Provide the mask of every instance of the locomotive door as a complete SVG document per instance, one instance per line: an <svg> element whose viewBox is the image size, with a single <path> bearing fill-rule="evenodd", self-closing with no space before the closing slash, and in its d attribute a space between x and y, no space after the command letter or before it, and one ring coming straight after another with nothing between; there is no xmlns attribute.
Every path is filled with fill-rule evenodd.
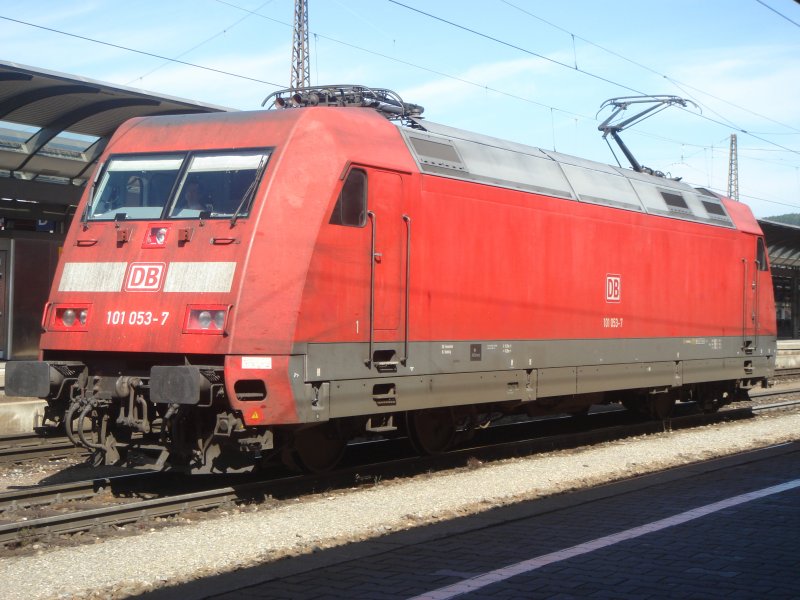
<svg viewBox="0 0 800 600"><path fill-rule="evenodd" d="M400 327L403 292L402 269L404 258L405 225L402 214L402 179L399 174L380 170L369 170L368 175L368 207L374 238L373 265L374 273L373 289L374 299L373 304L374 308L373 325L374 330L396 332Z"/></svg>
<svg viewBox="0 0 800 600"><path fill-rule="evenodd" d="M758 347L760 324L760 289L763 284L764 273L768 273L767 253L763 238L757 237L755 241L755 260L742 260L744 268L743 317L743 348L748 355L754 353Z"/></svg>

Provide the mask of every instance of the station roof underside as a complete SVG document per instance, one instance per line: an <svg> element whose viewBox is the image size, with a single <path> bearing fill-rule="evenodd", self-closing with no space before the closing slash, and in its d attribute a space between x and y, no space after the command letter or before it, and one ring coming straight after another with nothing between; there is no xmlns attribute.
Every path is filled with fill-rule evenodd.
<svg viewBox="0 0 800 600"><path fill-rule="evenodd" d="M30 211L45 219L49 213L63 213L65 208L77 204L87 177L115 130L127 119L140 116L217 112L231 110L222 107L176 98L154 95L143 91L8 62L0 61L0 200L0 216L12 217L23 211Z"/></svg>
<svg viewBox="0 0 800 600"><path fill-rule="evenodd" d="M800 227L792 225L766 220L760 220L759 224L763 231L768 249L770 264L774 267L791 267L796 268L800 267Z"/></svg>

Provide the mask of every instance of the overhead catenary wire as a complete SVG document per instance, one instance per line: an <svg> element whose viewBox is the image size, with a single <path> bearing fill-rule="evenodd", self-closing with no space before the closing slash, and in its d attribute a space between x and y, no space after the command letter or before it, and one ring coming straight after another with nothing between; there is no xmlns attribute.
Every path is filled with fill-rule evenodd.
<svg viewBox="0 0 800 600"><path fill-rule="evenodd" d="M614 81L602 76L568 64L535 52L533 51L478 31L456 23L453 21L435 15L395 0L386 0L389 2L396 5L459 29L510 48L527 54L557 65L586 75L598 80L624 89L640 95L647 95L644 91Z"/></svg>
<svg viewBox="0 0 800 600"><path fill-rule="evenodd" d="M553 111L574 117L580 118L595 123L597 119L589 116L580 114L533 100L516 94L477 82L471 81L461 77L449 74L445 72L378 52L319 33L314 33L315 38L323 39L362 52L421 70L456 81L517 100L538 106L551 111L551 120ZM271 21L291 28L291 24L258 13L225 0L215 0L220 3ZM797 153L797 151L761 138L756 134L751 133L741 130L742 132L752 136L766 143L775 145L777 150ZM534 56L544 58L561 66L576 70L565 63L553 60L536 53L530 52ZM621 58L626 58L621 55L580 37L576 35L575 37L592 44ZM634 89L601 77L602 80L632 91L639 91ZM663 75L633 60L629 61L654 73ZM643 135L649 135L644 132L636 131L631 131L630 134ZM666 138L661 138L677 144L685 144L682 142ZM401 6L405 7L407 6L395 0L388 0L388 1ZM706 93L701 90L696 90L701 93L705 93L710 96L716 98L712 95ZM752 113L764 118L769 120L769 117L765 117L756 113ZM747 110L732 103L728 103L733 106ZM564 31L568 31L555 25L553 26ZM579 72L589 74L588 72L578 69ZM427 13L408 7L417 12ZM729 124L730 127L736 128L735 124ZM472 32L473 30L466 28L466 30ZM489 35L489 39L496 39ZM717 124L724 124L711 120ZM651 133L652 137L659 137ZM775 123L784 126L786 126L777 122Z"/></svg>
<svg viewBox="0 0 800 600"><path fill-rule="evenodd" d="M542 59L554 64L591 77L641 95L647 94L640 90L580 68L576 68L562 62L492 36L459 24L447 19L408 5L396 0L387 0L388 2L448 25L502 45ZM725 123L702 114L695 113L685 108L678 107L712 123L734 128L738 132L755 138L765 143L770 144L787 151L800 155L800 150L795 150L749 132L743 128L730 123Z"/></svg>
<svg viewBox="0 0 800 600"><path fill-rule="evenodd" d="M791 23L797 27L800 27L800 23L793 20L777 10L767 4L761 0L755 0L760 4L769 10L778 15L787 21Z"/></svg>
<svg viewBox="0 0 800 600"><path fill-rule="evenodd" d="M592 121L597 121L591 117L546 104L515 94L427 67L374 51L315 32L317 37L386 59L458 81L515 99L539 106L546 109ZM132 52L166 61L210 71L279 88L283 87L281 84L253 77L161 55L154 53L80 35L1 15L2 19L59 34ZM569 69L636 93L643 94L640 90L567 64L454 23L409 6L395 0L387 0L392 3L456 27ZM717 124L734 127L738 131L789 152L800 154L800 151L789 148L760 137L756 134L735 126L717 121L703 115L697 115ZM259 13L224 0L215 0L220 3L291 28L291 24ZM618 56L630 60L612 51L578 36L574 36ZM539 17L535 17L563 31L570 32ZM657 73L651 69L634 61L629 61L651 71ZM199 47L202 43L189 50ZM513 4L505 2L516 8Z"/></svg>
<svg viewBox="0 0 800 600"><path fill-rule="evenodd" d="M213 35L196 44L174 57L176 59L183 57L197 49L222 36L235 27L253 15L247 14L219 31ZM159 65L151 69L142 75L133 79L128 81L126 85L132 85L134 82L139 81L152 74L170 63L174 59L169 59L164 61ZM275 0L267 0L254 10L258 11Z"/></svg>
<svg viewBox="0 0 800 600"><path fill-rule="evenodd" d="M800 129L784 123L723 98L680 81L669 75L662 73L651 67L604 46L572 32L507 0L499 0L505 4L547 25L571 36L573 40L577 39L631 64L665 79L680 88L687 88L738 109L796 132L800 134Z"/></svg>
<svg viewBox="0 0 800 600"><path fill-rule="evenodd" d="M595 122L595 118L533 100L529 98L473 81L435 69L372 50L317 32L312 32L316 38L328 41L361 52L436 75L442 77L507 97L561 113L573 117ZM285 26L291 28L291 24L256 12L224 0L216 0L217 2Z"/></svg>
<svg viewBox="0 0 800 600"><path fill-rule="evenodd" d="M455 76L439 70L370 50L360 46L318 33L314 33L315 41L319 38L388 60L485 90L502 96L538 106L550 111L592 122L597 122L595 118L570 111L560 107L552 106L512 92L461 77ZM169 57L160 54L92 38L0 15L3 19L47 31L151 57L170 62L221 74L278 88L284 87L279 84L259 78ZM580 68L576 56L574 66L560 62L530 50L519 47L492 36L484 36L496 42L514 48L527 54L582 74L636 93L641 92L624 84ZM775 147L777 151L783 151L795 154L800 153L796 150L760 137L760 135L772 135L767 133L755 133L739 127L737 131ZM220 3L246 12L290 28L292 24L238 6L234 3L223 0L215 0ZM707 116L690 113L719 125L730 127L729 125ZM475 35L486 35L470 29L461 27ZM388 0L399 6L407 6L396 0ZM742 109L763 118L770 119L747 109ZM783 127L790 127L775 120L772 121ZM646 135L645 132L631 131L637 135ZM423 11L406 7L419 13L428 14ZM702 90L696 90L700 93L715 97ZM437 18L437 20L453 23L445 19ZM575 34L574 39L585 40ZM595 44L599 47L625 58L620 55ZM641 64L642 68L649 68ZM685 142L673 141L682 144ZM669 76L663 76L669 80ZM729 102L733 106L738 106Z"/></svg>
<svg viewBox="0 0 800 600"><path fill-rule="evenodd" d="M576 59L574 68L567 64L531 51L489 35L477 31L454 22L408 5L396 0L386 0L391 3L461 30L471 33L480 37L540 58L557 65L606 82L631 91L644 95L642 92L624 84L602 77L578 67ZM727 123L703 114L698 114L684 107L678 108L714 124L732 128L738 132L784 151L800 156L800 150L794 149L772 141L749 131L720 115ZM792 207L796 209L800 207L786 203L774 202L774 203Z"/></svg>
<svg viewBox="0 0 800 600"><path fill-rule="evenodd" d="M678 87L683 86L786 128L792 129L800 134L800 130L761 114L677 80L612 50L576 34L520 7L507 0L501 0L505 4L570 35L573 41L573 51L575 52L574 40L578 39L672 82ZM551 113L551 126L553 112L556 111L591 121L596 119L568 111L476 82L471 81L436 70L380 53L318 33L314 33L315 38L320 38L389 60L467 84L549 109ZM766 143L776 145L776 151L798 152L792 149L759 137L770 133L750 132L744 130L715 111L709 109L727 122L728 126ZM255 11L241 7L225 0L215 0L220 3L289 27L290 24L262 15ZM569 67L566 63L562 63L536 53L522 49L537 57L556 63L560 66ZM394 0L388 1L423 14L429 14ZM574 65L572 69L587 74L591 73L578 68L577 56L574 52ZM625 86L603 78L604 81L635 91ZM471 29L455 25L478 35L484 35ZM487 38L505 44L505 43L491 35ZM434 17L454 26L452 22ZM673 139L673 143L685 144ZM631 132L644 135L643 132ZM717 124L725 124L711 120Z"/></svg>
<svg viewBox="0 0 800 600"><path fill-rule="evenodd" d="M166 61L185 65L280 88L280 84L249 76L202 65L88 37L0 15L2 19L55 33L136 53ZM577 67L577 63L573 66L480 32L407 5L397 0L387 0L392 3L423 15L531 55L633 92L643 94L644 92ZM382 54L315 32L315 36L387 59L418 68L472 85L476 85L494 92L528 102L563 113L587 119L592 118L549 105L450 75L446 73ZM508 5L578 39L653 73L680 84L680 82L651 68L570 31L519 7L507 0L500 0ZM247 9L225 0L215 0L219 3L291 28L290 23L266 16L257 11L269 2L263 4L256 10ZM795 129L765 116L688 85L682 84L698 92L765 119L770 120L784 127ZM787 151L796 153L800 152L758 137L759 134L734 126L739 132L749 135ZM224 33L223 31L187 50L183 55ZM702 115L697 115L717 124L726 125ZM228 27L237 25L241 20ZM760 2L775 12L772 8Z"/></svg>
<svg viewBox="0 0 800 600"><path fill-rule="evenodd" d="M253 77L182 60L176 58L172 58L147 51L133 48L81 35L68 32L22 20L0 15L0 19L46 31L94 43L100 44L105 46L171 62L241 79L273 86L277 88L283 88L281 84Z"/></svg>

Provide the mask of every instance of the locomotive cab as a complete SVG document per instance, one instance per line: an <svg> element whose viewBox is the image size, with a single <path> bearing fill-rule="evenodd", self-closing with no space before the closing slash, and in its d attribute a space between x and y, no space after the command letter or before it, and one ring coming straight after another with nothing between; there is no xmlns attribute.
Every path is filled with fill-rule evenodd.
<svg viewBox="0 0 800 600"><path fill-rule="evenodd" d="M50 399L46 417L51 423L64 424L72 440L97 451L97 459L113 464L123 460L164 466L170 453L172 465L188 467L198 460L175 445L168 451L163 441L169 434L166 423L173 422L175 430L187 411L219 405L224 395L224 356L228 351L236 293L234 282L242 241L253 231L248 221L258 187L273 151L269 147L145 152L111 151L103 162L84 202L79 222L72 228L49 302L43 311L42 362L9 363L9 385L13 393ZM219 426L231 438L234 421L225 420ZM98 441L85 424L92 418ZM142 456L127 456L134 445Z"/></svg>
<svg viewBox="0 0 800 600"><path fill-rule="evenodd" d="M116 133L79 208L80 217L71 227L42 322L41 360L8 363L7 393L48 398L47 421L64 427L74 443L93 449L97 462L204 472L246 471L280 451L304 446L311 454L304 465L329 462L314 449L331 437L316 427L311 437L302 432L329 418L325 385L307 381L303 337L312 328L318 334L331 310L356 310L354 341L361 341L369 327L369 268L358 271L359 300L347 308L329 303L341 290L327 290L313 308L302 306L309 295L308 272L336 255L334 238L327 259L319 256L319 228L330 224L357 232L359 249L367 243L366 182L362 168L341 171L354 154L339 138L350 125L289 111L223 114L208 122L205 115L132 119ZM365 158L388 156L400 137L389 123L361 152ZM411 169L408 156L383 159L390 168ZM360 118L364 130L382 118L366 108ZM342 451L338 425L334 451Z"/></svg>

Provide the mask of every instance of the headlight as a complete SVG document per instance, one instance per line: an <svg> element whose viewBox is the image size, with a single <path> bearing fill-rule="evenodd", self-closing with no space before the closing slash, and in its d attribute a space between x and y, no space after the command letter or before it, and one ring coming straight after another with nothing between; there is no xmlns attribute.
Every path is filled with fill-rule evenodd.
<svg viewBox="0 0 800 600"><path fill-rule="evenodd" d="M212 321L211 313L207 310L199 311L198 320L199 325L203 329L208 329Z"/></svg>
<svg viewBox="0 0 800 600"><path fill-rule="evenodd" d="M89 319L90 305L85 304L81 305L69 304L56 304L53 305L49 323L47 329L51 330L66 331L86 331Z"/></svg>
<svg viewBox="0 0 800 600"><path fill-rule="evenodd" d="M63 311L61 315L61 319L63 323L66 327L71 327L75 324L76 316L75 310L70 308Z"/></svg>
<svg viewBox="0 0 800 600"><path fill-rule="evenodd" d="M230 306L225 305L189 305L187 309L184 328L184 333L224 334L225 330L226 322Z"/></svg>

